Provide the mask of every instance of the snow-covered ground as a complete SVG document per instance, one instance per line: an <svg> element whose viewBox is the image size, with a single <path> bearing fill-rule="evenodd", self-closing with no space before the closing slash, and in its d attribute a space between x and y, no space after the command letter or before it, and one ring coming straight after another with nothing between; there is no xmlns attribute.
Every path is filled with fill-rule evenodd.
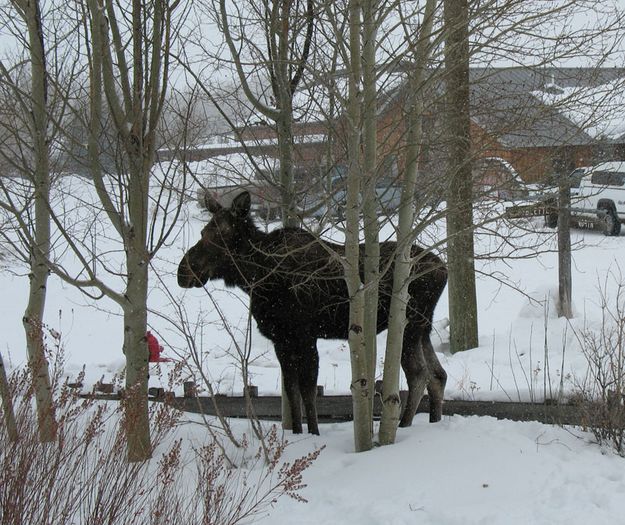
<svg viewBox="0 0 625 525"><path fill-rule="evenodd" d="M420 414L410 429L400 429L396 444L360 454L353 453L351 425L347 423L321 425L321 437L295 438L296 443L287 449L289 456L301 455L317 445L326 444L326 448L303 477L308 486L301 494L310 502L304 505L282 498L275 510L259 524L398 525L474 525L605 524L622 523L625 489L625 472L622 458L600 453L598 447L588 444L586 435L580 432L536 423L522 423L483 417L445 417L440 424L428 424L426 415Z"/></svg>
<svg viewBox="0 0 625 525"><path fill-rule="evenodd" d="M263 523L391 524L424 523L440 524L493 523L617 523L625 513L625 460L591 444L590 436L577 430L475 417L445 417L441 424L429 425L421 414L410 429L399 429L397 444L354 455L350 423L322 424L320 436L286 436L292 443L286 453L293 458L324 444L326 448L305 475L307 504L282 499ZM569 321L556 317L557 261L553 231L542 229L540 218L526 223L488 225L501 236L480 232L476 239L477 252L492 257L477 260L480 347L453 356L446 353L448 304L445 294L436 309L433 343L449 376L446 397L467 399L534 400L571 393L585 377L587 365L577 336L584 330L599 331L601 324L601 288L614 300L614 285L621 280L619 263L625 255L624 237L606 237L599 231L573 230L573 299L575 318ZM244 342L247 319L246 296L215 282L208 285L214 304L203 290L182 291L176 286L175 269L184 251L199 238L199 232L206 218L194 204L188 206L187 220L154 260L153 285L149 298L151 330L161 338L167 356L180 360L186 356L179 330L180 314L173 305L183 305L187 326L191 326L202 352L203 366L219 393L240 393L242 385L237 366L236 345ZM47 324L62 333L66 354L65 372L72 379L85 364L88 385L123 371L122 324L118 307L105 299L96 302L51 276L47 304ZM6 262L0 276L3 299L0 303L0 349L11 367L24 363L24 337L21 324L28 282L26 271ZM345 341L319 341L320 363L319 383L330 393L348 393L350 380L349 352ZM279 392L279 369L270 344L252 327L250 378L263 394ZM72 191L62 192L72 197L91 194L84 180L74 179ZM104 233L98 237L98 248L115 246ZM231 325L234 342L216 312L220 310ZM379 362L383 354L385 334L379 335ZM441 233L428 230L429 240ZM247 425L239 420L235 428L244 429ZM152 386L160 380L152 373Z"/></svg>

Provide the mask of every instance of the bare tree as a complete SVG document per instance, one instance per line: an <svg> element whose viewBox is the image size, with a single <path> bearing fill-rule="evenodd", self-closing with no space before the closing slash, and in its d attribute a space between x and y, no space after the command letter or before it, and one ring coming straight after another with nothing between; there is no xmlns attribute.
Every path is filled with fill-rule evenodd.
<svg viewBox="0 0 625 525"><path fill-rule="evenodd" d="M1 155L12 172L28 181L28 203L24 214L18 217L23 209L15 207L5 183L0 183L5 195L0 206L19 220L25 250L24 255L28 259L30 284L28 302L23 318L29 366L32 372L37 409L40 439L44 442L53 441L56 435L56 425L48 367L43 338L43 324L48 276L48 264L51 238L49 205L51 180L50 169L51 144L54 126L50 109L50 83L42 13L39 1L14 0L3 14L7 24L20 24L27 30L21 35L15 30L14 35L27 51L26 63L30 65L30 71L26 74L29 87L24 89L21 76L25 72L19 63L15 64L0 63L0 82L5 93L15 102L26 117L22 122L24 129L7 129L7 125L16 126L14 119L5 123L2 135L5 140Z"/></svg>
<svg viewBox="0 0 625 525"><path fill-rule="evenodd" d="M164 241L170 229L158 226L154 218L165 215L168 199L171 205L171 193L163 187L150 217L150 178L157 145L156 132L164 103L169 71L168 47L171 37L171 17L176 5L133 3L120 27L113 3L102 5L94 1L50 18L68 20L70 38L55 33L56 26L49 30L64 42L51 56L64 58L64 62L56 64L52 75L47 71L43 45L44 34L38 4L24 2L24 21L28 22L32 60L32 101L23 94L19 63L12 71L3 66L3 78L9 97L21 107L23 115L33 116L20 127L19 119L3 126L5 140L2 151L5 162L26 179L4 178L1 185L3 192L2 208L12 216L17 226L16 236L3 231L3 236L18 256L31 264L31 298L24 318L31 364L35 380L38 405L49 390L41 332L46 283L50 269L69 283L108 297L120 305L124 313L124 350L128 360L126 398L129 460L145 459L151 454L147 412L147 348L145 342L147 322L147 292L149 260ZM107 270L106 262L98 264L99 255L94 252L98 233L95 229L78 232L75 224L68 224L63 203L53 199L50 190L50 149L54 143L57 159L63 154L71 154L74 143L82 143L87 136L89 171L112 229L120 235L126 257L125 290L119 293L102 280L98 268ZM75 103L85 84L91 87L87 118L76 137L66 115L69 111L76 120L84 117L83 108ZM79 264L78 272L65 266L60 253L50 253L52 219L57 242L66 247L58 252L72 253ZM115 174L104 172L102 153L104 137L116 145L110 158L119 160ZM86 40L87 60L81 54L68 54L82 51L75 29L87 28L86 12L92 25L81 36ZM42 407L42 415L48 418L46 440L53 439L53 410ZM103 93L115 131L106 134ZM89 63L89 81L83 84L75 79ZM131 61L126 63L126 39L132 43ZM62 107L53 112L49 98ZM93 239L93 245L87 246L84 239ZM53 4L59 14L62 7ZM170 218L174 223L177 216L173 213Z"/></svg>
<svg viewBox="0 0 625 525"><path fill-rule="evenodd" d="M124 337L123 350L126 357L126 371L125 414L129 461L140 461L151 457L147 396L148 354L146 342L148 279L149 262L168 233L166 228L154 239L155 231L150 213L150 183L157 145L157 133L168 87L170 70L170 47L176 35L174 14L179 3L162 1L146 2L135 0L126 9L110 1L86 0L88 47L90 95L88 147L89 169L99 198L111 224L122 241L125 254L125 288L123 293L112 290L87 268L88 279L73 279L74 285L94 287L121 307L124 315ZM120 192L113 192L100 165L101 147L99 140L103 119L104 100L109 111L121 151L120 164L113 178Z"/></svg>
<svg viewBox="0 0 625 525"><path fill-rule="evenodd" d="M257 114L272 123L278 145L279 176L277 180L269 173L268 182L279 189L282 222L286 226L295 226L300 222L296 212L297 196L294 179L294 136L293 132L294 114L293 100L305 74L313 40L316 15L314 1L275 0L264 2L259 6L252 3L235 7L223 0L218 1L209 10L217 19L230 55L228 59L222 56L218 57L219 62L229 62L233 67L245 98L251 106L253 114ZM287 398L283 391L283 428L291 428L290 411ZM204 86L204 90L223 115L230 120L222 103ZM245 146L245 139L237 128L235 123L231 122L234 131ZM249 77L259 75L259 83L251 82ZM249 155L258 172L262 172L253 157ZM252 73L249 67L250 61L248 57L252 57ZM213 53L203 49L209 57ZM264 45L257 44L257 40L263 41Z"/></svg>
<svg viewBox="0 0 625 525"><path fill-rule="evenodd" d="M421 89L426 73L426 65L432 53L432 35L434 23L436 0L428 0L425 5L420 26L414 43L415 55L414 66L407 80L409 97L406 104L407 132L406 164L400 204L397 231L398 246L395 256L393 279L393 289L390 308L388 333L384 364L382 394L382 415L379 432L380 443L384 445L394 443L401 410L401 404L399 394L399 375L407 304L409 299L408 290L413 262L411 258L411 247L414 240L416 211L414 206L420 151L420 145L423 141L422 118L425 106L423 93ZM420 389L425 389L425 383Z"/></svg>
<svg viewBox="0 0 625 525"><path fill-rule="evenodd" d="M293 175L293 126L294 118L293 99L305 73L313 39L315 20L315 2L311 0L304 2L293 0L275 0L264 2L257 8L251 4L245 16L241 16L241 7L237 8L238 17L232 14L233 8L228 7L225 0L219 0L218 10L220 25L234 67L245 96L255 111L273 123L278 143L278 156L280 163L279 181L274 181L280 189L283 225L288 226L297 225L299 221L296 214L296 193ZM259 95L248 79L250 73L245 64L247 54L253 56L261 63L263 81L269 83L271 96L267 99L263 85ZM262 50L251 38L245 35L258 28L266 45ZM238 48L235 42L243 42Z"/></svg>
<svg viewBox="0 0 625 525"><path fill-rule="evenodd" d="M42 26L36 23L38 6L31 2L24 3L32 34L30 48L33 54L33 110L23 95L20 77L11 85L10 96L34 119L24 127L33 135L32 155L22 128L3 126L10 144L3 143L3 158L18 173L27 171L31 157L35 167L29 177L35 198L28 197L28 185L14 179L2 179L3 208L11 214L18 225L17 240L4 231L3 236L20 258L37 262L31 278L36 288L31 308L43 308L46 280L50 270L69 283L83 288L87 294L109 297L119 305L124 313L124 350L128 361L125 405L128 436L128 457L132 462L150 457L151 449L147 415L147 350L145 338L147 323L147 294L149 261L164 241L177 217L170 209L177 199L168 187L163 187L153 203L150 199L150 182L157 144L157 132L164 104L169 74L169 44L175 36L171 18L178 3L136 1L121 13L113 3L93 1L74 5L55 20L68 20L75 39L65 38L64 47L55 50L54 57L63 56L67 62L57 66L53 74L47 74L43 55ZM124 292L118 292L101 279L100 270L111 270L94 250L98 232L89 230L89 222L81 234L67 224L62 203L54 202L49 191L51 128L57 132L54 141L57 155L70 152L73 144L86 139L90 174L111 228L119 235L125 253ZM74 255L80 269L65 267L63 260L50 252L50 218L53 222L55 234L65 247L58 251ZM103 168L102 152L105 137L110 140L117 146L110 157L117 161L117 170L112 173ZM28 310L25 318L29 326L41 328L42 312ZM82 125L79 138L74 134L66 115L69 111L76 120L88 115ZM89 105L86 113L76 102L86 84L90 89ZM54 86L54 100L63 108L53 113L46 107L50 86ZM33 335L28 341L43 356L43 344ZM78 73L88 67L88 82L76 81ZM35 209L32 230L28 219L30 202L34 202ZM105 115L111 117L114 133L106 134ZM4 78L9 80L9 69L3 68ZM25 240L26 252L18 243ZM87 247L89 238L95 242Z"/></svg>

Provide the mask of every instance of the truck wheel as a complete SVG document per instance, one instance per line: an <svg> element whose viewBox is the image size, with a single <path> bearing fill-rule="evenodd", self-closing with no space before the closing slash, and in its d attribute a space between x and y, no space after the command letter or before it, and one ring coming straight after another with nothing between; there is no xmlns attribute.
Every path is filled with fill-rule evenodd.
<svg viewBox="0 0 625 525"><path fill-rule="evenodd" d="M619 236L621 229L621 224L614 210L608 210L604 218L604 227L605 225L604 234L607 236Z"/></svg>

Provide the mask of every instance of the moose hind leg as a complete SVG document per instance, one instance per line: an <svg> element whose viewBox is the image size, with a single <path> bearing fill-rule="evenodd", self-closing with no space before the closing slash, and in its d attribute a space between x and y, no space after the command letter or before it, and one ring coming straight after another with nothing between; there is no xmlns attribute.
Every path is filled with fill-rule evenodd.
<svg viewBox="0 0 625 525"><path fill-rule="evenodd" d="M319 435L317 412L316 405L318 372L319 362L318 353L315 340L301 355L299 370L299 381L300 389L306 414L307 424L309 433Z"/></svg>
<svg viewBox="0 0 625 525"><path fill-rule="evenodd" d="M424 334L421 341L421 345L428 368L430 372L430 376L427 388L428 392L430 408L430 422L437 422L441 420L445 386L446 386L447 375L435 353L430 340L429 334Z"/></svg>
<svg viewBox="0 0 625 525"><path fill-rule="evenodd" d="M407 427L411 425L428 382L429 370L420 345L419 344L419 337L412 338L409 333L405 333L401 359L401 364L405 374L408 386L408 395L406 403L399 425L401 427Z"/></svg>

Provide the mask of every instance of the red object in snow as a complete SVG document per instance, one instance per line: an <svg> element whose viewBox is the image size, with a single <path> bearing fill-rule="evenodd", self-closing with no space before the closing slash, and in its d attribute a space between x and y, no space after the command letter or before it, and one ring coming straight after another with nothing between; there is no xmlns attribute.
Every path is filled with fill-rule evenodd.
<svg viewBox="0 0 625 525"><path fill-rule="evenodd" d="M159 343L156 337L149 331L146 334L146 338L148 346L149 356L149 362L166 362L170 361L170 359L159 356L164 349Z"/></svg>

